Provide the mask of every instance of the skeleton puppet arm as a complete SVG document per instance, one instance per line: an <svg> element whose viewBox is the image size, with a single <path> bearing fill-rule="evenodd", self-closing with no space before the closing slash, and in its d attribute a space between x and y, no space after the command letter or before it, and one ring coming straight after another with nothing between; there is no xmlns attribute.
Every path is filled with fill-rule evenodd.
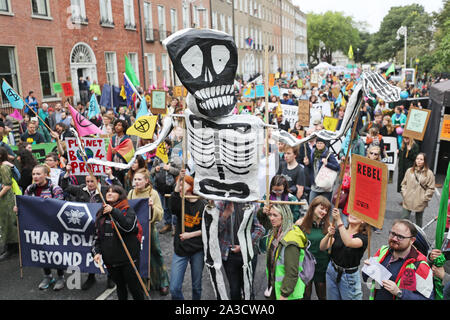
<svg viewBox="0 0 450 320"><path fill-rule="evenodd" d="M141 147L136 150L134 155L132 159L126 164L109 161L103 161L92 158L87 161L88 163L93 164L105 165L105 166L118 168L121 169L129 169L134 162L135 162L138 155L142 155L148 152L155 150L161 142L163 142L168 135L171 131L173 127L172 117L166 116L163 120L162 129L158 137L154 142L147 145Z"/></svg>

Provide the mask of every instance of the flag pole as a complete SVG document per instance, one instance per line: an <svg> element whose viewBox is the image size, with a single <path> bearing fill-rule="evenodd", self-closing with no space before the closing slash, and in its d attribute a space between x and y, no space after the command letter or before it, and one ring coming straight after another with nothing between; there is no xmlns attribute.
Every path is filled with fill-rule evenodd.
<svg viewBox="0 0 450 320"><path fill-rule="evenodd" d="M18 239L19 258L20 274L20 278L23 279L23 266L21 252L21 248L20 233L20 229L18 216L17 199L15 194L14 198L15 202L15 207L17 211L16 214L16 220Z"/></svg>
<svg viewBox="0 0 450 320"><path fill-rule="evenodd" d="M153 208L151 207L149 207L149 220L148 243L148 273L147 290L150 291L151 279L150 275L151 271L151 242L152 230L152 226L151 221L153 213Z"/></svg>
<svg viewBox="0 0 450 320"><path fill-rule="evenodd" d="M264 65L265 77L264 81L265 85L264 87L265 93L265 122L267 126L269 123L269 114L268 110L269 106L268 101L268 75L269 71L268 52L268 45L265 45L264 54L265 63ZM266 202L265 204L268 208L270 205L270 197L269 174L269 132L270 128L266 127L265 147L266 167Z"/></svg>
<svg viewBox="0 0 450 320"><path fill-rule="evenodd" d="M142 279L130 254L125 244L118 228L112 217L111 213L107 213L112 223L113 228L114 228L126 254L132 266L145 293L148 298L150 298L149 294L144 283L143 283ZM75 124L75 129L77 132L79 140L79 146L81 149L81 153L83 161L90 175L94 182L96 188L99 193L101 198L104 205L106 205L106 202L96 179L88 163L86 158L86 154L83 142L78 133L76 125Z"/></svg>

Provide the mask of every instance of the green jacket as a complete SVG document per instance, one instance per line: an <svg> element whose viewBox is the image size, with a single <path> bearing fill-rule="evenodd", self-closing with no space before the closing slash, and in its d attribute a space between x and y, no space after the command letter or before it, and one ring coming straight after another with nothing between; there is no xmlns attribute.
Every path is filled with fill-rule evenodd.
<svg viewBox="0 0 450 320"><path fill-rule="evenodd" d="M281 295L289 300L293 300L302 299L305 291L305 284L298 275L303 271L302 265L305 253L304 249L307 243L307 239L301 228L293 224L293 227L282 239L275 250L275 256L273 266L271 269L272 262L270 258L271 254L267 254L266 272L269 282L272 286L275 294L275 299L279 299ZM267 247L270 248L273 240L273 236L268 239Z"/></svg>

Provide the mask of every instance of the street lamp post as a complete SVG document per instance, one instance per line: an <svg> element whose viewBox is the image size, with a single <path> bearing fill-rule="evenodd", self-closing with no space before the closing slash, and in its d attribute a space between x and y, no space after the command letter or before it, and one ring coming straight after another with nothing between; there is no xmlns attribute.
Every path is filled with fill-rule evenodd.
<svg viewBox="0 0 450 320"><path fill-rule="evenodd" d="M404 36L404 67L406 70L407 64L407 27L405 26L401 26L397 31L397 35L396 39L399 40L401 35ZM406 78L406 75L404 71L404 75ZM406 79L407 78L403 79L406 80Z"/></svg>

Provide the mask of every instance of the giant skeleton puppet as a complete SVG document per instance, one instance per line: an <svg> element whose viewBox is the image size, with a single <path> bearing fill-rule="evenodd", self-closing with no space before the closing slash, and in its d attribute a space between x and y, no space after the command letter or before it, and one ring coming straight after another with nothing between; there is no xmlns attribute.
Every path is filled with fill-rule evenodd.
<svg viewBox="0 0 450 320"><path fill-rule="evenodd" d="M189 93L187 97L187 108L184 113L188 151L192 157L195 167L195 179L194 192L208 200L232 201L243 213L243 219L238 230L238 239L243 258L244 291L246 300L250 298L252 275L251 261L254 254L251 236L251 227L253 219L253 207L250 203L259 199L258 175L259 161L261 157L264 143L264 129L267 125L258 117L251 115L230 115L236 103L233 84L238 64L237 48L232 37L220 31L205 29L184 29L173 34L163 42L167 49L177 75ZM205 263L209 270L213 286L218 299L228 299L222 270L222 261L218 237L219 210L214 206L208 204L203 214L202 233L205 255ZM274 136L291 145L299 145L316 136L320 136L327 140L337 139L347 131L354 119L363 94L361 84L355 90L349 102L340 131L336 133L323 130L303 140L295 139L285 131L274 132ZM164 117L162 129L157 141L137 149L134 158L127 164L114 163L90 158L87 162L125 169L129 168L137 156L155 149L168 135L173 127L172 117ZM372 73L363 78L365 89L371 88L378 95L383 92L381 96L387 102L394 100L389 97L399 96L400 90L391 86L379 75Z"/></svg>

